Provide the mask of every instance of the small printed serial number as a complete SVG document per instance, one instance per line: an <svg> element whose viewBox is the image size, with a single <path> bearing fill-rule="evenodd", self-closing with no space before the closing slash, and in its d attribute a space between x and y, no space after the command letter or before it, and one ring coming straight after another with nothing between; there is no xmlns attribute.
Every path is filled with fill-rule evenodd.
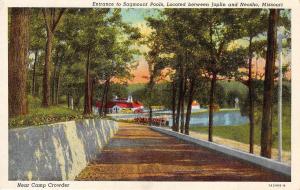
<svg viewBox="0 0 300 190"><path fill-rule="evenodd" d="M272 187L278 188L281 187L286 187L286 185L284 184L270 184L267 186Z"/></svg>

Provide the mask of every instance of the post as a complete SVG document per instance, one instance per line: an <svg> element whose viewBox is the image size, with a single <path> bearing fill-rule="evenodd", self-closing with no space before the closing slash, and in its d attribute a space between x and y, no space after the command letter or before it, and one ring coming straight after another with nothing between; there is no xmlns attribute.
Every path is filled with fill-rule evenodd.
<svg viewBox="0 0 300 190"><path fill-rule="evenodd" d="M282 35L283 34L279 33L278 40L278 45L279 63L279 68L278 85L278 161L281 162L282 160Z"/></svg>
<svg viewBox="0 0 300 190"><path fill-rule="evenodd" d="M73 111L74 108L73 97L70 97L70 106Z"/></svg>

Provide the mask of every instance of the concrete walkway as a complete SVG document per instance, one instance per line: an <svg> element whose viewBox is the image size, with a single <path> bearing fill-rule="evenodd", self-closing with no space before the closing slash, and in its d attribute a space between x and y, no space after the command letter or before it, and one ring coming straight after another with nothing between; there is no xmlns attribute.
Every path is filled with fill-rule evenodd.
<svg viewBox="0 0 300 190"><path fill-rule="evenodd" d="M233 140L224 138L219 136L214 135L213 137L213 141L218 144L225 145L225 146L240 150L244 151L245 152L249 152L249 144L248 144ZM282 154L282 162L288 165L291 165L291 152L289 151L284 151L283 149ZM190 131L190 136L195 138L198 139L207 140L208 138L208 134L194 131ZM273 160L277 160L278 156L278 148L272 148L272 158ZM260 154L261 147L258 145L254 144L254 154L259 156Z"/></svg>
<svg viewBox="0 0 300 190"><path fill-rule="evenodd" d="M146 127L133 124L120 123L120 129L103 150L97 159L92 162L77 176L76 180L99 180L103 181L116 180L163 181L290 181L290 177L288 177L226 155L203 148L154 131Z"/></svg>

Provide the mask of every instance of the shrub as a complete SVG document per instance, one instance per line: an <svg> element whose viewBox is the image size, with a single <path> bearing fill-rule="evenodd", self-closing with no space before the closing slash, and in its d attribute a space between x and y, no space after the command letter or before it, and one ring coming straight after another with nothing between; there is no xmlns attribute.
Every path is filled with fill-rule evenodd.
<svg viewBox="0 0 300 190"><path fill-rule="evenodd" d="M99 116L93 115L87 115L83 116L81 111L78 111L72 110L63 105L53 106L46 108L41 107L41 102L39 98L28 96L29 109L29 113L26 115L24 115L12 118L9 118L9 128L15 128L31 126L35 126L59 122L63 122L73 120L78 120L92 118L99 118Z"/></svg>

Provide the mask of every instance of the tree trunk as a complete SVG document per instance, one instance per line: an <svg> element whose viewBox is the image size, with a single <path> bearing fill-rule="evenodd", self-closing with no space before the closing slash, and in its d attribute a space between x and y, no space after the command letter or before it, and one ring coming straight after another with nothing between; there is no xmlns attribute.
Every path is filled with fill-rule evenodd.
<svg viewBox="0 0 300 190"><path fill-rule="evenodd" d="M249 116L250 128L249 145L249 152L252 153L253 153L254 139L254 102L253 100L254 96L254 92L252 78L252 36L250 36L249 45L249 63L248 68L249 66L248 73L248 80L249 98Z"/></svg>
<svg viewBox="0 0 300 190"><path fill-rule="evenodd" d="M33 67L32 82L32 96L36 96L36 67L38 54L38 50L36 50L35 53L35 57Z"/></svg>
<svg viewBox="0 0 300 190"><path fill-rule="evenodd" d="M56 10L58 9L52 8L50 9L42 9L44 19L47 33L47 38L45 52L45 60L43 78L43 95L42 106L47 107L49 106L50 96L50 72L51 60L52 46L54 35L54 33L58 23L62 16L65 10L64 8L59 11L58 15L56 15Z"/></svg>
<svg viewBox="0 0 300 190"><path fill-rule="evenodd" d="M176 128L178 132L179 128L180 115L181 111L181 100L182 102L181 96L182 98L181 94L183 93L183 82L182 67L180 67L179 85L178 96L177 108L176 117L176 121L175 126L176 124L175 128Z"/></svg>
<svg viewBox="0 0 300 190"><path fill-rule="evenodd" d="M84 114L86 115L91 113L91 104L90 99L91 101L90 95L91 97L90 82L90 49L88 49L87 54L86 72L85 81L85 91L84 108Z"/></svg>
<svg viewBox="0 0 300 190"><path fill-rule="evenodd" d="M90 97L91 107L93 107L94 95L95 80L96 79L92 79L91 82L91 93L90 91L91 95Z"/></svg>
<svg viewBox="0 0 300 190"><path fill-rule="evenodd" d="M188 100L187 111L186 115L185 130L185 134L188 135L189 135L189 126L191 113L192 107L192 105L194 93L195 80L193 77L190 82L189 98Z"/></svg>
<svg viewBox="0 0 300 190"><path fill-rule="evenodd" d="M56 89L55 87L56 91L55 96L56 94L55 100L55 104L58 104L59 102L59 98L60 84L60 76L61 66L58 70L56 80Z"/></svg>
<svg viewBox="0 0 300 190"><path fill-rule="evenodd" d="M106 116L108 112L107 106L108 104L108 96L110 85L110 79L108 79L107 88L105 96L105 106L104 115Z"/></svg>
<svg viewBox="0 0 300 190"><path fill-rule="evenodd" d="M47 30L47 36L45 56L45 61L43 73L43 97L42 106L47 107L49 106L50 92L50 67L51 57L52 47L53 35L52 31Z"/></svg>
<svg viewBox="0 0 300 190"><path fill-rule="evenodd" d="M37 97L41 97L42 96L40 88L42 86L40 84L36 82L35 86L36 84L35 88L35 92Z"/></svg>
<svg viewBox="0 0 300 190"><path fill-rule="evenodd" d="M176 90L177 92L176 87L176 80L174 79L172 83L172 130L174 131L178 131L178 128L176 128L176 124L175 123L176 117L175 113L176 115Z"/></svg>
<svg viewBox="0 0 300 190"><path fill-rule="evenodd" d="M150 100L149 109L149 124L152 125L153 121L152 123L153 119L153 112L152 105L153 93L152 95L153 91L154 83L154 78L153 74L151 74L149 82L149 86L148 87Z"/></svg>
<svg viewBox="0 0 300 190"><path fill-rule="evenodd" d="M153 121L153 110L151 104L149 107L149 121L150 127L152 125Z"/></svg>
<svg viewBox="0 0 300 190"><path fill-rule="evenodd" d="M10 32L11 32L9 44L8 69L8 75L9 79L8 82L9 90L8 94L9 100L9 116L12 117L20 115L23 115L27 113L27 101L26 90L27 68L28 54L29 32L29 27L28 29L29 21L29 14L27 8L12 8L11 15L11 21Z"/></svg>
<svg viewBox="0 0 300 190"><path fill-rule="evenodd" d="M181 117L180 132L183 133L184 133L185 125L185 115L184 108L185 96L187 88L187 75L186 66L188 63L188 51L185 51L185 64L181 67L183 67L182 71L183 81L183 93L180 95L182 96L181 99Z"/></svg>
<svg viewBox="0 0 300 190"><path fill-rule="evenodd" d="M74 99L72 95L71 98L72 100L73 98L73 109L75 109L75 106L78 111L80 110L80 102L81 96L77 94L78 95L75 95ZM72 103L71 106L72 108Z"/></svg>
<svg viewBox="0 0 300 190"><path fill-rule="evenodd" d="M58 61L57 69L56 73L55 86L55 91L54 102L55 104L59 104L59 99L60 83L60 75L62 64L62 55L60 58L60 61Z"/></svg>
<svg viewBox="0 0 300 190"><path fill-rule="evenodd" d="M266 60L265 73L264 88L263 105L262 127L261 132L261 156L271 158L272 138L272 102L273 98L274 78L274 73L276 54L276 44L277 30L277 26L279 11L275 9L270 9L269 22L267 40L268 41L267 50Z"/></svg>
<svg viewBox="0 0 300 190"><path fill-rule="evenodd" d="M180 132L183 133L184 133L184 123L185 119L184 116L185 118L184 107L185 96L186 88L186 78L184 75L183 82L184 80L183 85L183 93L181 95L181 103L180 107L181 111L180 128Z"/></svg>
<svg viewBox="0 0 300 190"><path fill-rule="evenodd" d="M50 100L52 105L54 105L54 98L55 84L55 80L52 76L51 82L51 86L50 90L51 88L51 93Z"/></svg>
<svg viewBox="0 0 300 190"><path fill-rule="evenodd" d="M53 106L55 102L54 98L55 100L54 96L55 98L55 91L56 83L55 85L56 81L57 66L58 65L55 65L52 77L50 78L52 78L51 83L51 103Z"/></svg>
<svg viewBox="0 0 300 190"><path fill-rule="evenodd" d="M214 97L216 81L216 75L217 74L213 73L213 78L211 80L210 96L209 99L209 131L208 140L212 142L213 140L212 133L213 135L213 111L214 101Z"/></svg>
<svg viewBox="0 0 300 190"><path fill-rule="evenodd" d="M107 88L108 80L106 80L104 87L103 93L102 96L101 103L99 111L99 115L102 116L103 114L103 108L105 109L104 105L103 107L104 104L105 95L107 90Z"/></svg>
<svg viewBox="0 0 300 190"><path fill-rule="evenodd" d="M67 98L68 108L70 108L70 93L67 93Z"/></svg>

